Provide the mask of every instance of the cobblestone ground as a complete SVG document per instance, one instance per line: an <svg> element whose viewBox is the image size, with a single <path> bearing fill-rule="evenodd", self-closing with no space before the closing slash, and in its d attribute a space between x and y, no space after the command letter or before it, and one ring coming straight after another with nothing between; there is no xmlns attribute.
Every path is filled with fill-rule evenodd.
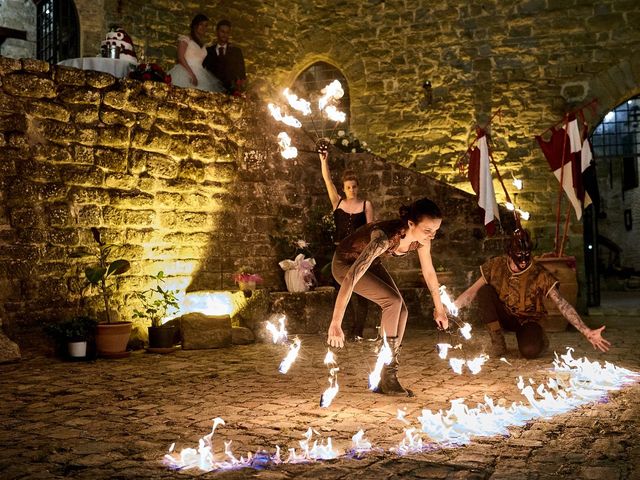
<svg viewBox="0 0 640 480"><path fill-rule="evenodd" d="M387 397L368 392L365 381L372 361L371 344L350 345L338 354L341 390L330 409L319 409L319 394L328 386L323 337L303 336L301 357L286 376L278 373L277 367L284 354L283 347L263 344L208 351L179 351L166 356L137 352L127 359L68 364L44 357L29 358L19 364L0 365L0 479L35 478L185 478L193 476L228 479L340 478L535 479L557 478L612 479L640 479L640 385L636 384L610 395L609 400L545 420L532 421L524 427L510 428L510 436L480 439L465 447L435 449L425 453L400 457L388 451L402 439L404 424L396 419L397 408L407 408L407 418L418 427L416 418L423 408L448 408L450 399L465 397L471 407L484 400L484 394L510 402L523 400L515 384L519 374L542 381L552 360L551 352L540 360L525 361L514 355L514 336L509 337L511 365L492 359L479 375L454 375L446 362L439 360L433 348L439 336L435 331L413 331L404 345L401 380L416 392L416 398ZM349 449L351 436L362 427L371 443L386 450L357 459L341 459L311 464L281 465L258 471L251 469L211 473L169 471L160 461L173 441L178 449L197 446L198 439L210 431L212 418L220 416L228 423L218 429L216 450L222 452L222 439L232 440L236 456L263 448L272 451L276 443L284 448L296 447L309 426L332 438L336 449ZM640 318L608 319L607 337L615 344L609 354L598 354L574 331L553 334L551 348L564 352L564 345L576 347L575 357L583 355L640 371ZM487 339L477 332L473 344Z"/></svg>

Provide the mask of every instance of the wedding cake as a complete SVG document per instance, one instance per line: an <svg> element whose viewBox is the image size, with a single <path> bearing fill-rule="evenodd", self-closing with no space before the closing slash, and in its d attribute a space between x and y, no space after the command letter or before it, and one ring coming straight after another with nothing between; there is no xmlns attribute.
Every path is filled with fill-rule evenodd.
<svg viewBox="0 0 640 480"><path fill-rule="evenodd" d="M108 52L111 46L115 46L119 47L119 58L121 59L128 60L130 63L137 64L137 57L134 48L132 39L122 28L118 28L107 33L105 40L101 42L101 50Z"/></svg>

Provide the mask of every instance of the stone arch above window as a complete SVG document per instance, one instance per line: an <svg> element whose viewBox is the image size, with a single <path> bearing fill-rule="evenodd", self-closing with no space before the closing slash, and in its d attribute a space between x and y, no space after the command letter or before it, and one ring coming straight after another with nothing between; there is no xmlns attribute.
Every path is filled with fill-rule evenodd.
<svg viewBox="0 0 640 480"><path fill-rule="evenodd" d="M334 103L338 109L346 114L346 121L336 127L336 123L316 114L312 117L300 117L303 127L310 132L314 132L320 137L330 137L335 129L348 131L350 122L350 105L349 86L346 78L342 72L335 66L323 61L317 61L308 67L299 74L293 84L292 89L297 95L312 102L312 106L313 112L317 112L317 98L321 95L320 91L334 80L339 80L344 91L344 96L338 101Z"/></svg>
<svg viewBox="0 0 640 480"><path fill-rule="evenodd" d="M36 22L37 40L36 58L55 64L62 60L80 56L80 24L77 10L73 0L33 0L37 8L37 18Z"/></svg>

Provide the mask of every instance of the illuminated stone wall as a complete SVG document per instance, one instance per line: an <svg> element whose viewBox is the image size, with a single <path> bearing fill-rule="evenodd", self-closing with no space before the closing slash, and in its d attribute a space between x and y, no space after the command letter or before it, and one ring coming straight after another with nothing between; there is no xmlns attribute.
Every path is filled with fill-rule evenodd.
<svg viewBox="0 0 640 480"><path fill-rule="evenodd" d="M374 153L469 191L469 184L455 165L475 133L476 124L482 125L501 107L501 116L493 121L494 155L507 179L511 172L525 179L526 193L519 196L523 208L532 212L531 230L541 250L552 249L556 184L533 138L562 117L564 112L596 96L600 100L590 124L595 125L609 111L625 99L640 92L640 44L640 12L635 1L625 0L567 2L563 0L493 0L481 2L454 0L443 2L384 0L335 2L330 0L265 2L254 0L240 2L130 1L107 0L104 7L108 21L120 21L143 47L147 58L169 66L175 61L176 36L187 32L190 19L199 9L215 20L226 17L234 23L234 40L244 49L249 75L266 97L289 85L302 70L319 59L335 65L346 77L350 86L352 129L359 138L368 142ZM582 256L582 226L574 222L569 240L569 252ZM433 105L425 105L422 83L429 79L433 86Z"/></svg>
<svg viewBox="0 0 640 480"><path fill-rule="evenodd" d="M41 61L0 58L0 316L9 335L22 341L35 334L42 323L71 314L79 306L84 282L83 269L93 261L91 257L75 257L83 248L94 246L90 228L99 227L105 241L122 246L118 256L131 260L132 270L118 280L119 288L113 300L125 319L136 305L131 293L149 287L150 276L164 270L170 288L193 290L236 289L231 276L242 265L248 265L265 277L265 287L274 290L284 289L283 274L277 264L281 259L269 235L310 238L309 212L331 210L319 170L317 153L301 154L297 160L284 160L278 155L272 123L263 117L264 104L146 82L122 81L105 74L51 66ZM363 194L375 202L379 218L394 216L400 204L424 195L437 199L447 216L442 236L434 250L438 263L456 271L463 284L465 274L499 247L499 240L484 241L475 217L475 201L470 195L396 164L365 154L348 155L334 154L332 161L336 178L347 164L362 172ZM406 283L416 282L415 258L413 264L398 262L394 267L397 274L413 269ZM95 293L85 295L84 308L95 311L102 307ZM456 254L459 249L471 253L462 257Z"/></svg>

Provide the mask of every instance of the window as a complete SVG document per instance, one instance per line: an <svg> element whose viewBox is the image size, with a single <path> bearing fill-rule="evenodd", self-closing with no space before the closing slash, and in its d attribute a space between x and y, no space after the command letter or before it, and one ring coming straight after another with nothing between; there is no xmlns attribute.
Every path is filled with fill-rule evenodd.
<svg viewBox="0 0 640 480"><path fill-rule="evenodd" d="M299 117L305 129L310 132L314 132L320 137L331 137L335 129L348 131L350 110L350 106L349 91L347 81L343 74L337 68L330 64L325 62L317 62L310 66L300 74L294 83L292 89L298 96L303 98L312 102L312 109L313 115L305 117ZM317 98L321 95L320 91L334 80L339 80L344 91L344 96L338 101L334 103L338 109L346 114L346 121L336 126L335 122L321 117L317 112Z"/></svg>
<svg viewBox="0 0 640 480"><path fill-rule="evenodd" d="M72 0L35 0L37 7L37 58L53 64L65 59L79 57L80 39L79 35L80 29L76 8Z"/></svg>
<svg viewBox="0 0 640 480"><path fill-rule="evenodd" d="M607 113L602 122L596 126L592 135L592 142L594 155L597 159L614 157L618 158L634 156L640 154L640 96L636 96L626 101L614 109Z"/></svg>

